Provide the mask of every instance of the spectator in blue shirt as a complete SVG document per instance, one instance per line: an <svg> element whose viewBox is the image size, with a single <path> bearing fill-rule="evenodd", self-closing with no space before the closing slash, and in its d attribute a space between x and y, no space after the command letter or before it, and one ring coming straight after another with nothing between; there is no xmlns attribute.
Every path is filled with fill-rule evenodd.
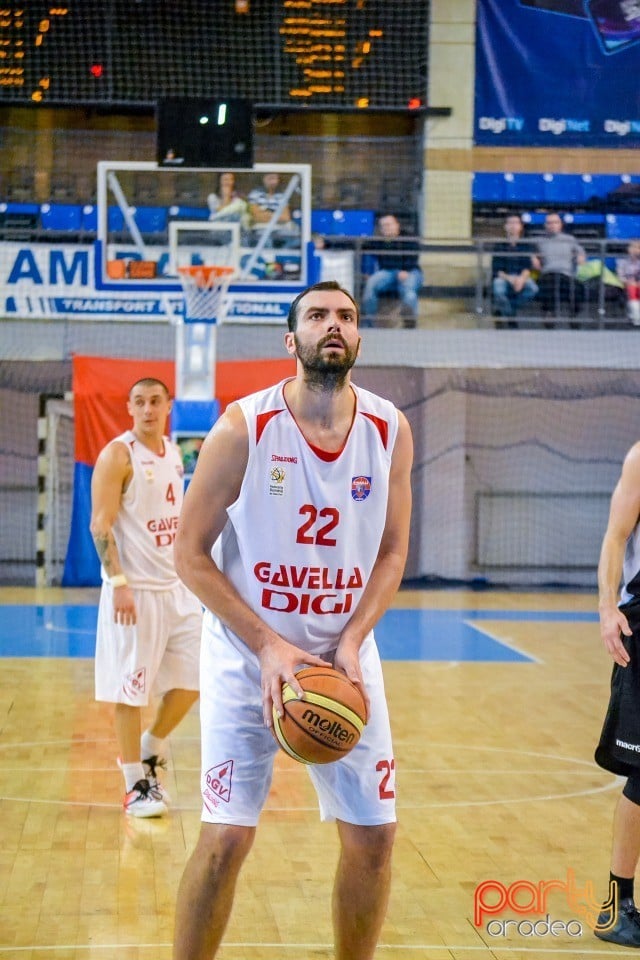
<svg viewBox="0 0 640 960"><path fill-rule="evenodd" d="M385 214L378 219L378 231L382 239L372 242L370 247L375 268L366 281L362 301L362 326L373 326L373 322L378 310L379 295L383 293L391 293L400 297L405 315L404 327L416 327L418 311L418 293L423 282L422 273L419 266L419 243L416 239L402 238L400 223L394 214Z"/></svg>
<svg viewBox="0 0 640 960"><path fill-rule="evenodd" d="M493 309L498 317L514 318L519 308L537 295L538 287L531 277L533 246L522 242L523 224L520 216L514 214L506 217L504 225L506 240L494 245L494 253L491 264ZM508 321L507 325L516 327L515 321Z"/></svg>

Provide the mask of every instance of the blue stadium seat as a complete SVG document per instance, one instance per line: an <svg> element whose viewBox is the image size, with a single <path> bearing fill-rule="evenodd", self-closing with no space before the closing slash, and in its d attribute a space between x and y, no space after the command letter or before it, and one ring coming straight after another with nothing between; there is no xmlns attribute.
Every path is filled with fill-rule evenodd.
<svg viewBox="0 0 640 960"><path fill-rule="evenodd" d="M564 213L563 218L564 222L569 225L604 225L605 221L605 215L597 212L579 212L577 213Z"/></svg>
<svg viewBox="0 0 640 960"><path fill-rule="evenodd" d="M124 218L122 212L118 206L111 206L108 208L107 223L109 232L115 232L122 231L124 227Z"/></svg>
<svg viewBox="0 0 640 960"><path fill-rule="evenodd" d="M40 205L34 202L21 202L10 201L0 204L0 211L9 214L15 214L34 215L38 218L40 211Z"/></svg>
<svg viewBox="0 0 640 960"><path fill-rule="evenodd" d="M624 180L621 175L617 174L583 174L584 192L584 196L585 200L605 197L609 193L619 187Z"/></svg>
<svg viewBox="0 0 640 960"><path fill-rule="evenodd" d="M333 211L326 209L313 209L311 215L311 229L312 233L323 234L331 234L333 227Z"/></svg>
<svg viewBox="0 0 640 960"><path fill-rule="evenodd" d="M149 207L144 206L136 208L134 216L135 222L142 234L160 234L166 231L168 213L166 207Z"/></svg>
<svg viewBox="0 0 640 960"><path fill-rule="evenodd" d="M605 218L604 214L580 212L580 213L565 212L560 214L565 225L567 232L574 233L579 237L600 236L604 234ZM529 228L528 232L539 234L544 233L544 225L547 212L524 212L522 216L524 224Z"/></svg>
<svg viewBox="0 0 640 960"><path fill-rule="evenodd" d="M577 239L585 241L591 239L605 237L605 218L604 214L597 212L565 212L563 218L567 232L572 233Z"/></svg>
<svg viewBox="0 0 640 960"><path fill-rule="evenodd" d="M209 209L201 207L184 205L172 205L168 211L169 219L194 220L209 220Z"/></svg>
<svg viewBox="0 0 640 960"><path fill-rule="evenodd" d="M542 212L533 212L525 211L521 214L525 229L525 235L530 236L540 236L544 234L545 230L544 223L545 223L546 213Z"/></svg>
<svg viewBox="0 0 640 960"><path fill-rule="evenodd" d="M311 232L327 235L344 236L370 236L374 233L375 221L375 211L367 209L346 210L338 209L325 209L321 210L313 210L311 217Z"/></svg>
<svg viewBox="0 0 640 960"><path fill-rule="evenodd" d="M342 210L338 209L333 211L332 215L333 221L333 228L330 232L335 235L356 236L370 236L374 233L375 219L375 214L373 210L360 209L358 210Z"/></svg>
<svg viewBox="0 0 640 960"><path fill-rule="evenodd" d="M506 183L504 173L488 172L477 172L473 174L472 194L472 198L475 203L495 203L504 202L506 198Z"/></svg>
<svg viewBox="0 0 640 960"><path fill-rule="evenodd" d="M42 205L40 209L40 220L42 228L47 231L62 233L79 233L82 228L82 208L80 204L47 204Z"/></svg>
<svg viewBox="0 0 640 960"><path fill-rule="evenodd" d="M631 239L640 238L640 215L628 214L606 214L606 236L610 239Z"/></svg>
<svg viewBox="0 0 640 960"><path fill-rule="evenodd" d="M543 197L546 203L560 205L574 205L581 204L584 200L584 182L581 174L543 174Z"/></svg>
<svg viewBox="0 0 640 960"><path fill-rule="evenodd" d="M0 228L2 239L11 240L29 241L35 239L39 226L40 207L37 203L9 201L0 203Z"/></svg>
<svg viewBox="0 0 640 960"><path fill-rule="evenodd" d="M95 233L97 230L97 207L92 204L85 204L82 209L82 231L89 233Z"/></svg>
<svg viewBox="0 0 640 960"><path fill-rule="evenodd" d="M535 173L506 173L504 177L505 181L505 195L507 202L512 203L535 204L544 202L545 188L544 174Z"/></svg>

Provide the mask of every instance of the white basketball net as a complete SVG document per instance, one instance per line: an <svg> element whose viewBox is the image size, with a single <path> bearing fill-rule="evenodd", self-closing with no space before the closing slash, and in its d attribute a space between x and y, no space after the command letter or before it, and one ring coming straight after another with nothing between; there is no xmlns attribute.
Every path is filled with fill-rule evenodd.
<svg viewBox="0 0 640 960"><path fill-rule="evenodd" d="M191 321L215 322L220 323L225 319L227 306L226 297L229 285L234 276L235 271L231 268L209 266L179 268L179 274L185 298L186 310L185 319Z"/></svg>

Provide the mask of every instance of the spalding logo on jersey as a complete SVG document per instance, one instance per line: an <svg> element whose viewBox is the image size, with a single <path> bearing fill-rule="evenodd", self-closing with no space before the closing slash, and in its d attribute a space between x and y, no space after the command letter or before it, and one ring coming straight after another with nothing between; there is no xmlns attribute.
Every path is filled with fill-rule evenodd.
<svg viewBox="0 0 640 960"><path fill-rule="evenodd" d="M364 501L369 495L371 491L371 477L361 476L352 477L351 486L351 494L353 499L358 502Z"/></svg>

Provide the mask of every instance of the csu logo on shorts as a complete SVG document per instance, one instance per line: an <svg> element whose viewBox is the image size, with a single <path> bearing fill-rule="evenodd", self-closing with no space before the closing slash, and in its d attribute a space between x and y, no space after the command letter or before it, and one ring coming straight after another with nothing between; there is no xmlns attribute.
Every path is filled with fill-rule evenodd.
<svg viewBox="0 0 640 960"><path fill-rule="evenodd" d="M143 667L138 669L124 678L123 689L126 694L131 700L135 700L139 696L145 693L146 685L146 668Z"/></svg>
<svg viewBox="0 0 640 960"><path fill-rule="evenodd" d="M360 475L352 478L351 485L351 492L352 498L357 502L365 501L371 492L371 477Z"/></svg>
<svg viewBox="0 0 640 960"><path fill-rule="evenodd" d="M204 776L203 791L202 789L204 803L210 811L218 807L220 800L228 803L230 799L232 775L233 769L233 760L228 760L209 769Z"/></svg>

